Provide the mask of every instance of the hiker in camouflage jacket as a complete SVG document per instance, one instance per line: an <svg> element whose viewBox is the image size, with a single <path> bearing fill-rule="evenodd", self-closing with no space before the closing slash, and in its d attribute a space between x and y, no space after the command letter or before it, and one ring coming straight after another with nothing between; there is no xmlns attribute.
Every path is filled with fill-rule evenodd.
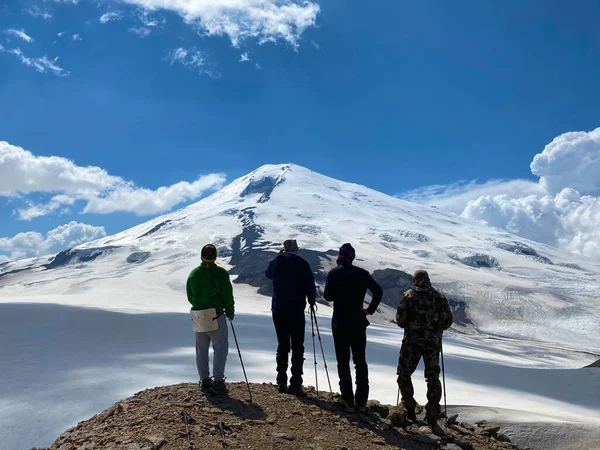
<svg viewBox="0 0 600 450"><path fill-rule="evenodd" d="M404 336L400 352L397 373L398 377L397 381L402 395L402 404L406 410L406 417L415 421L415 409L417 404L414 398L414 391L411 378L416 369L421 357L423 357L425 368L424 372L427 383L427 396L428 402L426 406L427 421L431 424L435 424L441 413L440 401L442 394L442 389L439 377L440 372L439 357L441 349L443 331L449 328L453 322L452 312L445 297L431 286L428 273L422 269L414 273L413 281L414 285L404 293L397 310L396 318L398 326L404 329Z"/></svg>

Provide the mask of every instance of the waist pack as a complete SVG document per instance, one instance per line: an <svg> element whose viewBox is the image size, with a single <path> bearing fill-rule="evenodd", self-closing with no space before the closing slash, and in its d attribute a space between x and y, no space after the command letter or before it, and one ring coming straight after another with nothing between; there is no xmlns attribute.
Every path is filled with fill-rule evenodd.
<svg viewBox="0 0 600 450"><path fill-rule="evenodd" d="M198 310L191 310L190 312L192 324L192 330L195 332L207 332L216 331L220 328L217 320L220 314L218 315L215 308L208 308L210 309Z"/></svg>

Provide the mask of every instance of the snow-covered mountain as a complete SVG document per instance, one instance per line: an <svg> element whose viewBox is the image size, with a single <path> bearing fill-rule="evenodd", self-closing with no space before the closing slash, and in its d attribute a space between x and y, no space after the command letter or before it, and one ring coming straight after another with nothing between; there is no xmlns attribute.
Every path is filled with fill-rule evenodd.
<svg viewBox="0 0 600 450"><path fill-rule="evenodd" d="M357 264L373 272L384 288L386 306L381 307L379 321L391 319L400 296L410 283L411 273L420 268L428 269L433 281L450 299L462 330L555 343L593 352L599 348L600 310L600 265L567 252L470 221L439 209L406 202L360 185L335 180L296 165L265 165L197 203L112 236L61 253L53 257L13 262L0 266L0 296L5 297L76 304L73 294L87 292L86 301L89 306L138 311L172 311L174 306L165 302L175 291L183 294L186 275L198 261L201 247L210 241L218 246L221 260L229 269L238 286L238 303L243 304L247 284L260 294L270 294L270 285L264 276L266 265L287 238L297 239L314 270L318 283L323 284L328 270L333 267L337 250L343 242L351 242L357 250Z"/></svg>

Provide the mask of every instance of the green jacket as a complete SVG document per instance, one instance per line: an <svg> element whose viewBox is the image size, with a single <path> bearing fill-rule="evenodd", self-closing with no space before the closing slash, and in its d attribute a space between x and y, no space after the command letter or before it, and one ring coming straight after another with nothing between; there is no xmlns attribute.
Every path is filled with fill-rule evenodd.
<svg viewBox="0 0 600 450"><path fill-rule="evenodd" d="M233 291L228 272L222 268L213 263L204 263L192 271L189 276L186 283L187 297L192 306L192 310L199 310L215 308L218 314L225 311L227 317L233 320L234 314L234 304Z"/></svg>

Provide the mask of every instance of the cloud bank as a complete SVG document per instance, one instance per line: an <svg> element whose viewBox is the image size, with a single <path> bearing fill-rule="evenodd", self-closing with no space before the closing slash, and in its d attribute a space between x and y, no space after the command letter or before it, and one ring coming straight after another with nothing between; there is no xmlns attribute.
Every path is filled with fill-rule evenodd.
<svg viewBox="0 0 600 450"><path fill-rule="evenodd" d="M401 194L400 198L438 206L468 218L484 222L491 226L504 229L523 237L563 248L591 258L600 258L600 177L600 127L590 132L568 132L557 137L535 156L530 166L533 174L539 177L539 183L525 180L493 181L482 184L474 182L440 186L429 186Z"/></svg>
<svg viewBox="0 0 600 450"><path fill-rule="evenodd" d="M204 192L221 187L225 181L224 174L211 174L203 176L192 182L184 181L153 190L137 186L132 182L110 174L103 169L94 166L82 167L65 158L54 156L37 156L22 148L0 140L0 197L10 197L18 199L33 193L53 196L46 203L27 202L25 206L14 211L20 219L27 220L60 211L65 207L74 205L76 201L84 201L85 205L82 212L104 214L118 211L135 213L139 215L148 215L166 212L184 201L193 200L201 196Z"/></svg>
<svg viewBox="0 0 600 450"><path fill-rule="evenodd" d="M48 232L45 238L41 233L35 232L27 232L21 233L9 238L0 238L0 251L11 253L10 259L19 259L25 257L34 257L55 254L65 249L74 247L87 242L105 237L106 233L104 228L73 221L58 227ZM5 256L0 254L0 262L10 260Z"/></svg>

